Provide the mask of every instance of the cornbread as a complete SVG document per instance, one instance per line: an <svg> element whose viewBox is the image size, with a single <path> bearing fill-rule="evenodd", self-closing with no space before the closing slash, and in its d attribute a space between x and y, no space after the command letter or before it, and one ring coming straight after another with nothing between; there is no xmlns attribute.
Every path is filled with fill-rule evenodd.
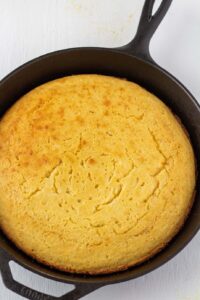
<svg viewBox="0 0 200 300"><path fill-rule="evenodd" d="M166 105L155 96L136 84L115 77L96 75L75 75L55 80L38 87L18 100L3 117L0 122L0 226L6 235L23 251L37 260L52 267L69 272L97 274L112 272L125 269L149 258L165 246L179 230L187 216L191 207L195 186L195 162L193 150L188 137L181 124Z"/></svg>

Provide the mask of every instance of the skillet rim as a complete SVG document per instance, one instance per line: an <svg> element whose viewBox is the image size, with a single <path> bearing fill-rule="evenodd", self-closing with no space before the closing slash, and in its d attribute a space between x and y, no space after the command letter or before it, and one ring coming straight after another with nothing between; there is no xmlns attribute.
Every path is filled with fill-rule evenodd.
<svg viewBox="0 0 200 300"><path fill-rule="evenodd" d="M98 284L102 285L125 281L137 278L154 270L160 267L177 255L194 237L200 228L200 219L199 224L193 228L192 233L189 234L177 249L172 251L173 253L164 257L166 258L161 257L161 262L153 260L165 253L165 249L169 248L167 246L160 252L149 260L139 265L120 272L102 275L84 275L61 272L47 267L33 260L18 249L6 239L6 240L2 242L2 236L0 236L0 251L2 248L9 260L13 261L32 272L50 279L71 284L79 283ZM72 48L55 51L42 55L27 62L12 71L2 79L0 81L0 90L6 82L7 82L15 76L22 72L28 67L43 60L65 54L85 51L104 52L111 54L117 53L117 54L130 57L149 65L167 77L171 82L175 83L178 89L182 90L189 100L193 104L200 115L200 105L195 98L183 84L167 71L152 61L148 61L144 58L141 58L136 55L127 52L127 50L120 47L118 48L90 47L79 47L77 48ZM173 238L169 245L177 242ZM185 223L180 231L184 231ZM190 217L191 212L190 212L187 219ZM150 266L153 261L153 267ZM198 200L195 198L194 203Z"/></svg>

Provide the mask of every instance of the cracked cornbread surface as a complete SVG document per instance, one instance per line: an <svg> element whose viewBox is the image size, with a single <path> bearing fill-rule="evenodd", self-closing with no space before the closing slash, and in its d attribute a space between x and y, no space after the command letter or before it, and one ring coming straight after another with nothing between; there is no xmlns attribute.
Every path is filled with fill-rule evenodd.
<svg viewBox="0 0 200 300"><path fill-rule="evenodd" d="M166 105L153 95L134 83L113 77L97 75L77 75L63 78L47 83L33 90L16 102L0 121L0 226L5 233L18 247L38 261L64 271L95 274L112 272L125 269L149 258L165 246L181 227L191 208L195 184L195 161L192 147L188 138L181 125Z"/></svg>

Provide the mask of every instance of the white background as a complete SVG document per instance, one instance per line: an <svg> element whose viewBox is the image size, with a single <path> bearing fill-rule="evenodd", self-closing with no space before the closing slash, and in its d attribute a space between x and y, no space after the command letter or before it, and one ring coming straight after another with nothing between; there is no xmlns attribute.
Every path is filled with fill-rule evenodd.
<svg viewBox="0 0 200 300"><path fill-rule="evenodd" d="M128 43L135 33L144 0L33 0L0 0L0 79L12 70L27 61L38 56L55 50L80 46L95 46L116 47ZM173 0L173 4L163 22L156 33L151 44L151 52L154 59L162 66L178 78L191 91L198 101L200 101L200 0ZM200 300L200 232L193 240L179 255L157 270L143 277L120 284L104 287L85 297L84 300L98 299L105 300L109 299L122 300L134 299L141 300ZM70 287L64 284L50 281L31 273L12 263L13 274L16 279L38 290L58 296L64 294ZM0 300L19 300L23 298L5 289L0 278Z"/></svg>

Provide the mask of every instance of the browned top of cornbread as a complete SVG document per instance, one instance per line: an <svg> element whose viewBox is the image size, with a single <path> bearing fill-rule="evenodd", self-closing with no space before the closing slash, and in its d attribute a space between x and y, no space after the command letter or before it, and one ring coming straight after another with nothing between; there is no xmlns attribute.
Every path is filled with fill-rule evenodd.
<svg viewBox="0 0 200 300"><path fill-rule="evenodd" d="M19 248L38 260L59 269L75 272L92 274L115 271L129 267L153 255L172 238L183 223L191 206L195 183L195 165L193 151L189 140L183 129L170 110L156 97L141 87L131 82L113 77L97 75L78 75L67 77L50 82L35 89L20 99L5 115L0 122L0 224L2 229Z"/></svg>

